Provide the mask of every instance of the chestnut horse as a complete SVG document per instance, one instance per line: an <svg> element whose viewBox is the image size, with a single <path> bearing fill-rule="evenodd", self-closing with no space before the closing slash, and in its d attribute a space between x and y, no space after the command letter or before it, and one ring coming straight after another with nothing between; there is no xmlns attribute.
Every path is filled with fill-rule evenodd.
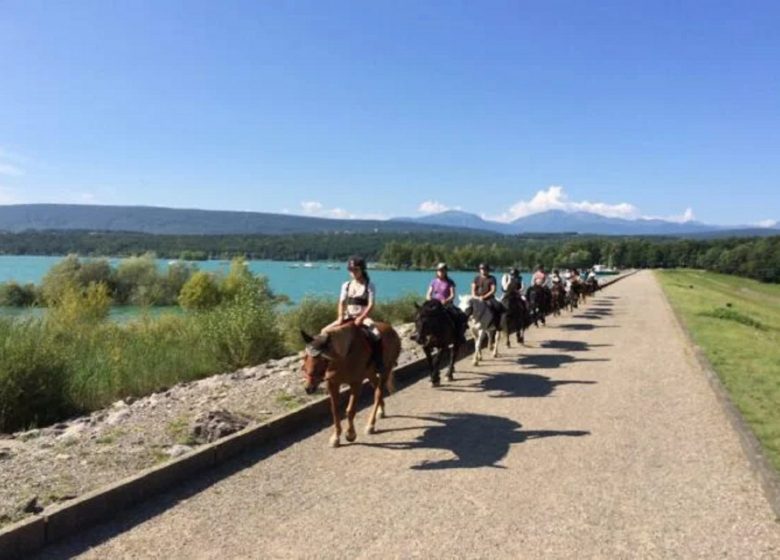
<svg viewBox="0 0 780 560"><path fill-rule="evenodd" d="M382 355L384 368L382 375L378 374L372 358L372 344L368 339L368 335L350 321L339 326L331 328L318 335L313 337L301 331L306 347L303 368L305 379L305 389L308 395L314 393L321 382L325 381L330 399L335 431L329 442L332 447L339 447L342 429L339 411L339 390L342 384L347 384L350 389L347 410L348 427L346 437L348 442L354 442L357 436L354 425L357 402L364 380L368 379L374 390L374 402L369 420L366 427L366 434L374 433L377 414L384 418L383 386L387 387L388 393L393 391L393 371L401 350L401 341L396 331L387 323L375 323L376 327L381 335Z"/></svg>

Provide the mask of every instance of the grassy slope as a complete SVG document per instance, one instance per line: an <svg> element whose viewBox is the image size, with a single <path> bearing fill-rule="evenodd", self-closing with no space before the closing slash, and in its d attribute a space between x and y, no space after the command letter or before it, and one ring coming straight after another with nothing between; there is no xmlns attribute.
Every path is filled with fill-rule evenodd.
<svg viewBox="0 0 780 560"><path fill-rule="evenodd" d="M658 277L671 303L681 314L697 344L701 346L731 395L733 400L764 446L775 467L780 471L780 285L765 284L732 276L688 270L658 272ZM762 328L743 324L737 321L741 317L758 321ZM704 315L718 310L723 319Z"/></svg>

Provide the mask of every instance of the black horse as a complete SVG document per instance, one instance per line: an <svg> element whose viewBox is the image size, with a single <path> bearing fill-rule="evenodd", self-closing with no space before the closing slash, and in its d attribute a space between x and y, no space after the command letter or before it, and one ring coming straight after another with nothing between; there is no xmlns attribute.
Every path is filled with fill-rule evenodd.
<svg viewBox="0 0 780 560"><path fill-rule="evenodd" d="M517 343L524 344L524 331L531 324L527 305L519 293L515 292L511 292L504 295L501 301L505 309L501 317L499 333L505 333L507 347L510 347L510 334L516 333Z"/></svg>
<svg viewBox="0 0 780 560"><path fill-rule="evenodd" d="M545 318L550 311L551 296L550 289L546 287L537 285L533 285L528 288L526 292L526 297L528 304L528 310L531 320L538 328L540 320L543 325L547 324Z"/></svg>
<svg viewBox="0 0 780 560"><path fill-rule="evenodd" d="M415 303L417 310L415 321L415 331L410 337L423 347L430 370L431 383L434 387L440 385L440 371L444 355L449 352L450 361L448 371L446 375L447 380L453 379L455 361L459 353L460 348L465 342L464 332L465 333L467 318L460 310L451 306L446 306L437 300L428 300L421 307ZM434 359L433 353L434 349L438 350Z"/></svg>

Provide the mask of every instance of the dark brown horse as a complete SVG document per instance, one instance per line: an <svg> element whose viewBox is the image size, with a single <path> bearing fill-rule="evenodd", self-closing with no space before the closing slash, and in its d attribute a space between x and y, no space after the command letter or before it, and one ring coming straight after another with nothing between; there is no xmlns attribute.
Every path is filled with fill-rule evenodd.
<svg viewBox="0 0 780 560"><path fill-rule="evenodd" d="M551 289L551 306L553 314L557 316L561 314L561 310L566 306L565 298L566 296L564 288L560 282L555 282Z"/></svg>
<svg viewBox="0 0 780 560"><path fill-rule="evenodd" d="M342 384L347 384L350 389L347 411L348 428L346 435L347 442L353 442L357 437L354 424L357 402L364 380L368 379L374 390L374 402L369 420L366 427L366 434L374 433L377 414L384 418L383 388L385 385L390 393L393 389L393 369L397 362L401 348L400 338L394 329L387 323L376 323L376 327L381 335L382 356L384 366L382 375L377 372L372 355L372 344L363 330L352 323L348 322L313 337L302 331L302 336L306 344L306 349L303 366L305 381L305 389L308 394L314 393L321 382L326 381L330 399L335 431L330 440L331 447L339 447L342 429L339 411L339 390Z"/></svg>

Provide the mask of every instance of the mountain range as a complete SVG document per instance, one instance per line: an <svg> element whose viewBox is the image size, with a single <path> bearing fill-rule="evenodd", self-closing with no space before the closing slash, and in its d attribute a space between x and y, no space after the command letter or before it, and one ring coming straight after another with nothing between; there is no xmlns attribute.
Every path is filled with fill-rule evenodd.
<svg viewBox="0 0 780 560"><path fill-rule="evenodd" d="M780 235L780 228L761 228L753 226L726 226L710 225L695 221L678 222L659 219L628 219L609 217L587 212L567 212L559 210L551 210L522 217L507 223L487 220L475 214L456 210L451 210L416 218L397 218L397 221L485 230L503 234L543 233L569 233L603 235L660 235L669 236Z"/></svg>
<svg viewBox="0 0 780 560"><path fill-rule="evenodd" d="M426 231L468 231L472 233L531 234L656 235L692 237L780 235L780 229L708 225L697 221L678 222L656 219L640 219L632 220L607 217L592 213L552 210L522 217L508 223L486 220L476 214L454 210L420 217L383 220L350 220L268 213L164 208L158 207L41 204L0 205L0 231L13 232L36 230L64 230L117 231L182 235L259 234L276 235L298 233L410 233Z"/></svg>

